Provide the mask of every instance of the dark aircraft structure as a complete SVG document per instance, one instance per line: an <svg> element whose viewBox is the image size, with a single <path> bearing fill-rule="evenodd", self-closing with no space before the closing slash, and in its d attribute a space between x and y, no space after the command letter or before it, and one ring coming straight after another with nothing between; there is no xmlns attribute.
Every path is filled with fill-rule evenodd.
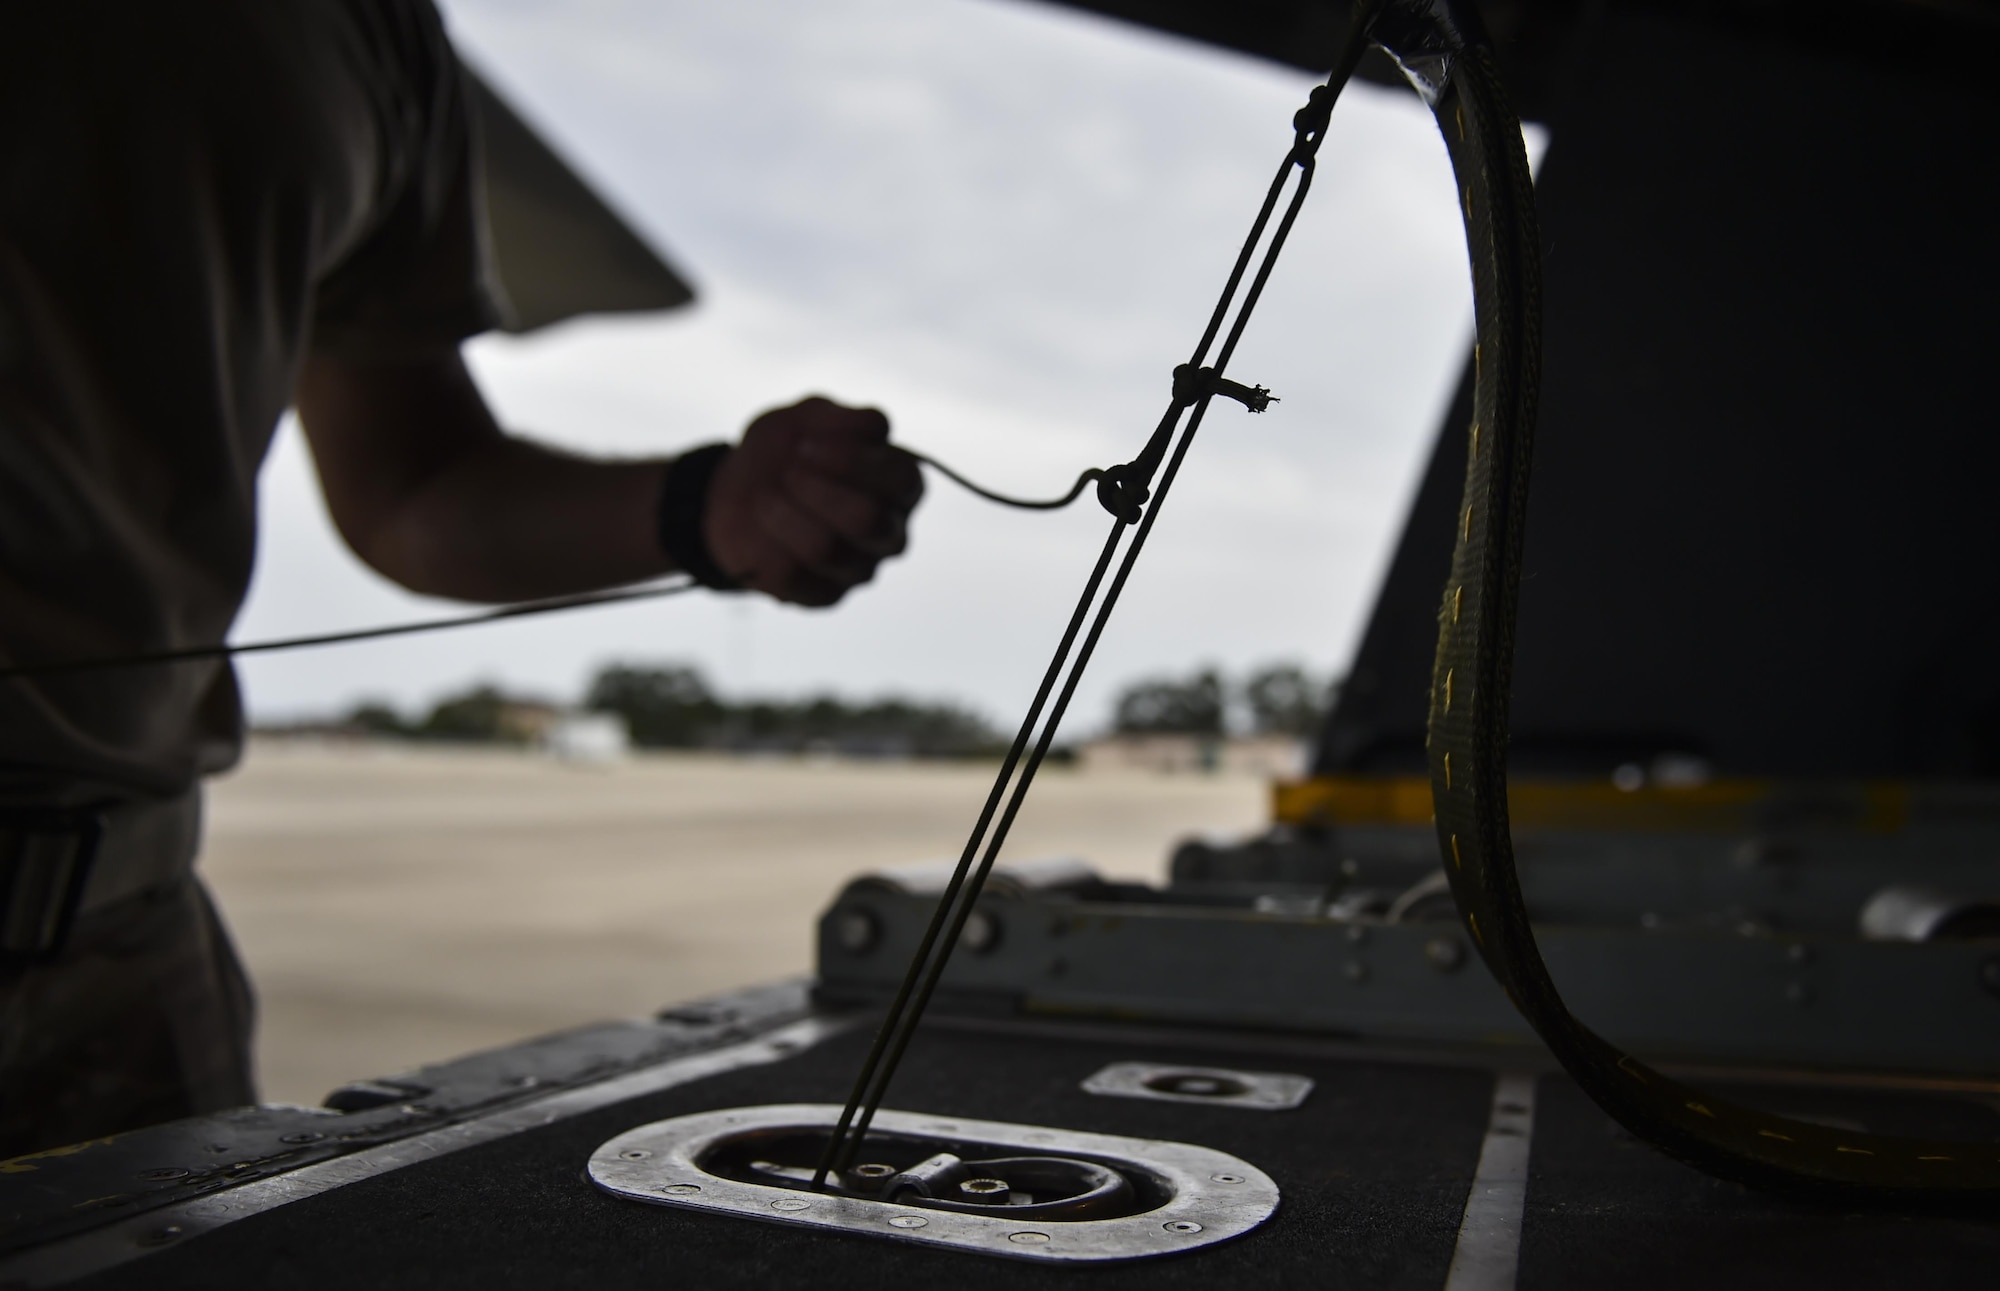
<svg viewBox="0 0 2000 1291"><path fill-rule="evenodd" d="M0 1287L721 1286L1648 1288L1991 1286L2000 1274L2000 575L1994 557L2000 280L2000 80L1987 61L2000 12L1972 0L1396 1L1355 73L1431 99L1463 186L1479 336L1309 777L1275 786L1268 831L1180 845L1163 887L1106 882L1080 862L1002 862L962 915L957 948L868 1134L819 1187L814 1166L950 876L921 866L857 876L822 916L815 976L340 1088L319 1108L251 1107L0 1164ZM1356 12L1329 0L1107 0L1075 7L1323 73ZM671 306L687 289L568 176L519 189L601 232L593 270L543 268L524 326L588 308ZM1551 141L1530 195L1509 103Z"/></svg>

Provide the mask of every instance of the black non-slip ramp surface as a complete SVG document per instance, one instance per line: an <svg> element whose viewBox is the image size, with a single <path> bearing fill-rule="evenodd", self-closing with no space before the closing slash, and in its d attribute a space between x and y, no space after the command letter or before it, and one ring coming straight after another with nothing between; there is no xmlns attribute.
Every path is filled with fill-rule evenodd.
<svg viewBox="0 0 2000 1291"><path fill-rule="evenodd" d="M1443 1284L1490 1110L1493 1079L1485 1072L1316 1060L1233 1059L1215 1052L939 1032L919 1039L898 1077L889 1105L926 1112L1186 1141L1236 1154L1272 1174L1284 1192L1278 1218L1240 1241L1173 1258L1088 1270L1056 1268L646 1205L605 1195L583 1179L585 1161L598 1144L638 1124L695 1111L758 1103L841 1102L870 1037L858 1030L781 1063L695 1083L385 1174L255 1216L76 1284L96 1291L190 1287L381 1288L583 1288L912 1286L975 1289L1074 1285L1079 1278L1107 1287L1438 1287ZM1276 1113L1084 1094L1078 1083L1109 1061L1152 1060L1300 1072L1319 1082L1303 1108Z"/></svg>
<svg viewBox="0 0 2000 1291"><path fill-rule="evenodd" d="M842 1101L869 1036L859 1028L781 1062L704 1080L399 1169L248 1218L75 1284L96 1291L197 1287L376 1288L568 1288L944 1286L956 1291L1081 1285L1142 1288L1443 1288L1494 1100L1493 1072L1322 1055L1313 1057L1093 1038L929 1030L912 1049L889 1104L925 1112L1192 1142L1238 1155L1273 1175L1284 1194L1277 1216L1247 1238L1180 1256L1110 1267L1053 1267L647 1205L603 1195L584 1179L584 1162L600 1143L643 1122L743 1104ZM1824 1287L1992 1287L2000 1261L2000 1224L1977 1219L1842 1213L1788 1202L1700 1176L1625 1135L1559 1075L1539 1080L1518 1286L1523 1289ZM1274 1113L1083 1094L1078 1082L1112 1061L1151 1061L1306 1074L1318 1083L1301 1109ZM1792 1113L1884 1131L2000 1139L2000 1112L1975 1098L1760 1088L1739 1095Z"/></svg>
<svg viewBox="0 0 2000 1291"><path fill-rule="evenodd" d="M1608 1119L1564 1077L1540 1081L1517 1285L1523 1291L1581 1288L1700 1288L1704 1291L1771 1291L1775 1288L1989 1288L2000 1284L2000 1216L1994 1221L1873 1211L1845 1211L1793 1202L1704 1176L1659 1154ZM1847 1091L1748 1088L1726 1090L1727 1096L1797 1117L1853 1129L1988 1142L2000 1141L2000 1110L1980 1100Z"/></svg>

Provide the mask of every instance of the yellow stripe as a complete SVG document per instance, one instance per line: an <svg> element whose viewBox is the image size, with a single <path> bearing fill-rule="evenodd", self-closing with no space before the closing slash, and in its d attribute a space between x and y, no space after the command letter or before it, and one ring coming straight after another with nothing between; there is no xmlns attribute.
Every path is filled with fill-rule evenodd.
<svg viewBox="0 0 2000 1291"><path fill-rule="evenodd" d="M1782 783L1762 780L1719 780L1688 787L1645 787L1627 792L1606 781L1516 780L1509 786L1509 812L1513 826L1523 829L1734 833L1759 828L1758 809L1787 789ZM1427 777L1333 777L1273 783L1273 821L1290 825L1424 825L1433 820L1432 788ZM1849 827L1870 833L1896 832L1908 816L1908 787L1894 783L1835 785L1852 793Z"/></svg>

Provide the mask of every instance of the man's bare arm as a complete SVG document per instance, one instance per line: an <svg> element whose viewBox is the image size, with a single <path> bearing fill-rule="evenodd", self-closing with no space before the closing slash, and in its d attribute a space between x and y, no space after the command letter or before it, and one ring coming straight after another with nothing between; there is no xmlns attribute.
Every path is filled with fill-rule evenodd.
<svg viewBox="0 0 2000 1291"><path fill-rule="evenodd" d="M311 355L297 385L297 403L331 513L344 539L371 568L415 591L467 600L507 601L582 591L645 579L674 569L658 542L658 503L666 461L593 461L508 435L499 428L457 352L422 360L387 363ZM914 461L887 444L887 422L881 413L811 399L758 417L712 480L704 531L714 560L757 590L800 604L831 605L904 546L906 518L923 490Z"/></svg>

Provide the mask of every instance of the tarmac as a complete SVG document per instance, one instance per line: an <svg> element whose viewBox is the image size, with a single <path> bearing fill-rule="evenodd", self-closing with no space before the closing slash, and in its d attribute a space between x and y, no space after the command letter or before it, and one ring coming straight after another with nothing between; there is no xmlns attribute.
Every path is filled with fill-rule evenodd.
<svg viewBox="0 0 2000 1291"><path fill-rule="evenodd" d="M995 765L649 754L605 765L566 765L533 753L487 749L257 742L241 768L211 786L203 868L259 990L259 1076L266 1101L316 1104L331 1087L606 1018L637 1015L720 992L809 973L815 919L847 879L880 866L957 856L992 779ZM1160 881L1172 842L1191 833L1251 831L1267 820L1267 782L1252 775L1047 769L1038 780L1005 852L1007 857L1079 856L1107 876Z"/></svg>

